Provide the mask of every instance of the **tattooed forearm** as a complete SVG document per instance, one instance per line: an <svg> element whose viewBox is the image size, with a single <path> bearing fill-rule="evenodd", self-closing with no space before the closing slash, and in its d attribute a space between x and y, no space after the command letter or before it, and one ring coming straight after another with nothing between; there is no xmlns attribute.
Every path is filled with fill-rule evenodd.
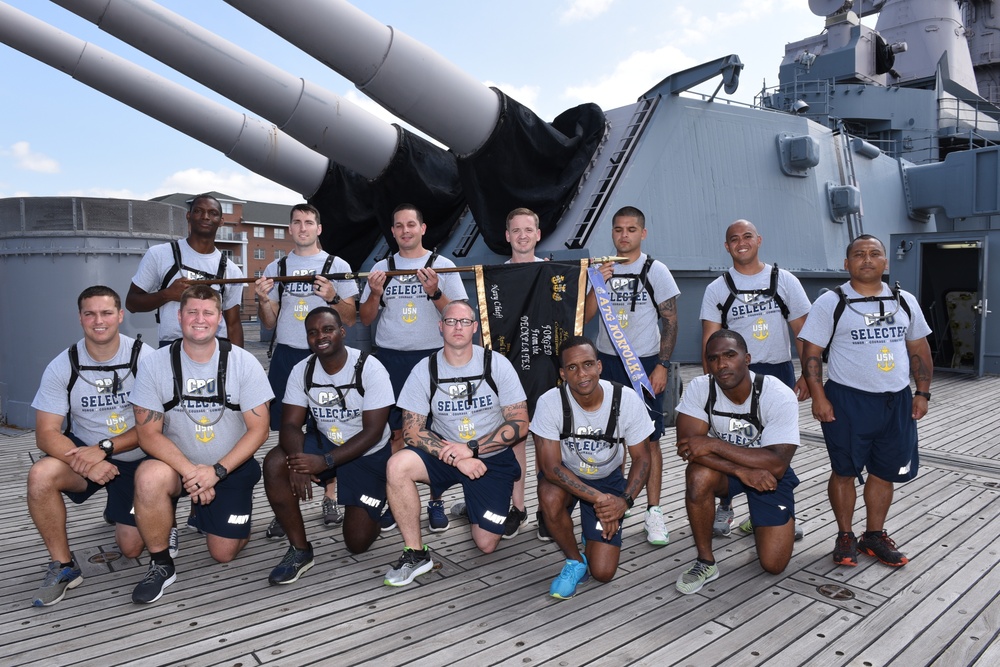
<svg viewBox="0 0 1000 667"><path fill-rule="evenodd" d="M480 453L488 453L500 450L514 445L526 436L528 427L527 412L527 403L522 401L518 403L502 407L502 413L504 420L496 430L480 443Z"/></svg>
<svg viewBox="0 0 1000 667"><path fill-rule="evenodd" d="M143 425L155 421L162 421L164 416L162 412L150 410L136 406L133 407L137 425Z"/></svg>
<svg viewBox="0 0 1000 667"><path fill-rule="evenodd" d="M812 356L806 359L803 371L803 375L807 381L814 380L818 382L822 382L822 360L820 357Z"/></svg>
<svg viewBox="0 0 1000 667"><path fill-rule="evenodd" d="M641 491L648 479L650 464L644 461L637 468L634 475L630 473L626 491L629 495L635 498Z"/></svg>
<svg viewBox="0 0 1000 667"><path fill-rule="evenodd" d="M659 304L658 308L661 319L661 334L659 358L665 360L671 358L676 342L678 330L676 306L676 296Z"/></svg>
<svg viewBox="0 0 1000 667"><path fill-rule="evenodd" d="M911 370L914 379L918 386L925 383L929 385L932 376L930 370L924 366L922 359L920 355L915 354L910 357Z"/></svg>
<svg viewBox="0 0 1000 667"><path fill-rule="evenodd" d="M403 427L403 442L408 446L421 449L429 454L437 454L443 445L442 440L435 434L425 429L427 416L404 410L402 415Z"/></svg>
<svg viewBox="0 0 1000 667"><path fill-rule="evenodd" d="M590 501L596 499L596 493L592 488L582 483L576 476L569 474L563 466L557 465L552 468L553 479L557 480L558 484L578 498Z"/></svg>

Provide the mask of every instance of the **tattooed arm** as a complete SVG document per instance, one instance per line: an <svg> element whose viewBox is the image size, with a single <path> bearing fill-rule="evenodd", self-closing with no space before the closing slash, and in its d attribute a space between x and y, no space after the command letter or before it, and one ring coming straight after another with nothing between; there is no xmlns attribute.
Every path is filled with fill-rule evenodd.
<svg viewBox="0 0 1000 667"><path fill-rule="evenodd" d="M660 346L658 354L658 358L663 361L670 361L676 342L678 330L677 324L676 297L672 297L657 306L660 317ZM668 378L668 368L658 364L649 375L649 379L655 394L659 395L666 389Z"/></svg>
<svg viewBox="0 0 1000 667"><path fill-rule="evenodd" d="M426 428L427 416L406 410L402 410L403 440L405 445L420 449L431 455L440 456L441 450L448 442Z"/></svg>
<svg viewBox="0 0 1000 667"><path fill-rule="evenodd" d="M822 360L823 350L819 345L803 340L803 356L801 360L803 369L803 376L807 384L812 401L812 413L815 419L821 422L830 422L836 420L832 405L825 395L823 384L823 364Z"/></svg>
<svg viewBox="0 0 1000 667"><path fill-rule="evenodd" d="M573 496L594 505L603 494L585 483L573 472L563 464L559 441L541 437L536 434L534 436L534 443L538 468L543 472L545 480L562 489Z"/></svg>
<svg viewBox="0 0 1000 667"><path fill-rule="evenodd" d="M918 391L929 393L933 370L932 356L926 337L906 342L907 352L909 356L910 369ZM925 396L914 396L913 400L912 417L916 420L920 419L928 412L928 402Z"/></svg>
<svg viewBox="0 0 1000 667"><path fill-rule="evenodd" d="M194 464L190 462L171 440L163 433L164 413L137 405L133 405L137 432L140 446L147 455L170 465L178 474L183 475L194 468Z"/></svg>

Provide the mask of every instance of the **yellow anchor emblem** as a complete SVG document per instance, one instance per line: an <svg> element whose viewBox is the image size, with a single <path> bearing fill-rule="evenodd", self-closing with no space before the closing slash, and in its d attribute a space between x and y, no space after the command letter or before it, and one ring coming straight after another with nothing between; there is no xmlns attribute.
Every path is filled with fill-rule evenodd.
<svg viewBox="0 0 1000 667"><path fill-rule="evenodd" d="M883 346L877 356L877 366L881 371L886 372L892 371L894 368L894 358L886 346Z"/></svg>
<svg viewBox="0 0 1000 667"><path fill-rule="evenodd" d="M213 439L215 435L212 426L204 426L210 422L208 416L203 416L199 421L199 425L195 425L196 439L202 442L207 443Z"/></svg>
<svg viewBox="0 0 1000 667"><path fill-rule="evenodd" d="M403 309L402 315L402 319L406 324L411 324L417 320L417 310L413 302L409 301Z"/></svg>
<svg viewBox="0 0 1000 667"><path fill-rule="evenodd" d="M331 426L328 431L327 437L332 443L340 445L344 443L343 432L336 426Z"/></svg>
<svg viewBox="0 0 1000 667"><path fill-rule="evenodd" d="M300 298L294 307L293 313L295 318L300 321L304 321L309 311L308 303L303 299Z"/></svg>
<svg viewBox="0 0 1000 667"><path fill-rule="evenodd" d="M475 427L471 419L467 417L463 417L458 429L460 438L466 441L474 439L476 435Z"/></svg>
<svg viewBox="0 0 1000 667"><path fill-rule="evenodd" d="M623 307L618 310L617 314L617 318L619 323L622 328L626 328L628 325L628 314Z"/></svg>
<svg viewBox="0 0 1000 667"><path fill-rule="evenodd" d="M112 413L106 421L110 433L118 435L126 431L128 427L124 416L117 413Z"/></svg>
<svg viewBox="0 0 1000 667"><path fill-rule="evenodd" d="M768 337L769 333L767 324L763 318L758 318L752 328L752 334L754 339L763 341Z"/></svg>

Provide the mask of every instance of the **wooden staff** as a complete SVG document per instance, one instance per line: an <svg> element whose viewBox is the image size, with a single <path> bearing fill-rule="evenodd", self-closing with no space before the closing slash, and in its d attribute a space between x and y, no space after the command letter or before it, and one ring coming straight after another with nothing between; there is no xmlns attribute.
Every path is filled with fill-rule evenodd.
<svg viewBox="0 0 1000 667"><path fill-rule="evenodd" d="M276 282L311 282L317 277L321 276L333 281L352 280L359 278L367 278L371 272L344 272L340 273L316 274L291 276L273 276L269 278ZM218 279L190 280L189 285L254 284L258 278L223 278ZM472 266L463 266L435 268L429 267L437 273L448 273L471 272L476 271L476 264ZM589 264L602 264L608 262L622 262L627 258L619 256L604 256L586 259ZM390 277L408 275L416 275L417 269L405 270L386 271L385 276ZM579 260L561 260L552 263L563 264L574 263Z"/></svg>

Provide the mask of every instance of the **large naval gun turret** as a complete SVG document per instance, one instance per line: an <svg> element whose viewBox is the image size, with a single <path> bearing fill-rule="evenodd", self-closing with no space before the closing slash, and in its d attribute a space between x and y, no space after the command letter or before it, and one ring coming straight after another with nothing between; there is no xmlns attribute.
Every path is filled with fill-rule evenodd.
<svg viewBox="0 0 1000 667"><path fill-rule="evenodd" d="M650 233L644 249L669 265L681 287L681 333L674 359L693 362L699 358L698 308L703 287L730 263L720 243L725 226L739 217L756 221L767 240L767 259L797 273L811 295L843 280L843 248L860 233L876 234L890 246L892 276L917 294L935 330L932 346L936 365L976 372L1000 373L1000 335L989 330L987 293L1000 289L1000 272L987 272L989 248L996 254L1000 188L1000 108L1000 34L992 27L1000 2L989 0L809 0L823 24L820 34L788 44L775 89L762 90L753 106L725 101L718 92L733 93L739 84L740 60L735 54L669 76L626 106L604 111L591 104L570 109L548 123L498 89L486 87L411 38L340 0L298 0L293 4L251 0L226 1L354 82L359 90L448 149L352 109L350 103L217 39L200 39L194 26L148 0L56 0L76 13L267 119L263 122L216 104L203 105L179 85L166 94L152 75L0 4L0 40L220 150L257 172L295 189L323 211L325 245L363 269L393 249L387 211L403 200L419 206L433 230L427 241L460 264L497 264L509 253L503 238L505 213L518 205L536 209L544 221L539 253L559 258L612 254L609 218L621 206L634 204L646 212ZM693 94L692 87L719 80L713 95ZM118 82L126 69L136 78ZM192 104L175 104L179 94Z"/></svg>

